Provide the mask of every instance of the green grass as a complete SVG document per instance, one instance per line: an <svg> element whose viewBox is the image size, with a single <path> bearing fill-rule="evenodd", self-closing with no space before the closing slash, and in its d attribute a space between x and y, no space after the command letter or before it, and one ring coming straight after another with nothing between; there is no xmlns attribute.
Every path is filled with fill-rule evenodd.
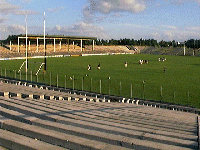
<svg viewBox="0 0 200 150"><path fill-rule="evenodd" d="M199 81L200 69L200 57L178 56L169 56L147 55L139 54L137 55L124 55L102 56L75 57L55 58L47 58L47 71L44 75L41 70L39 77L39 82L44 82L50 85L50 72L51 74L51 84L57 85L57 81L56 78L59 73L59 86L65 87L65 83L68 88L73 88L73 81L69 78L75 76L74 85L75 89L82 90L82 79L83 81L83 89L89 91L100 92L100 79L102 84L101 92L105 94L118 95L127 97L131 97L131 83L133 88L133 98L142 98L156 100L160 100L168 102L194 106L200 108L200 101L199 103L200 93L199 91L200 87ZM15 76L13 70L18 70L24 60L12 60L10 61L1 61L0 66L2 68L2 75L5 75L5 68L12 71L7 71L6 75L13 77ZM40 63L29 63L29 73L28 80L31 80L30 73L31 69L35 75ZM138 61L141 59L145 59L149 60L149 64L139 65ZM162 62L158 62L158 57L166 57L168 61ZM43 62L43 59L30 59L29 62ZM87 67L88 63L92 66L92 70L88 72ZM123 67L126 60L128 63L128 68ZM97 66L100 62L101 66L101 70L97 70ZM22 78L25 79L25 72L23 67ZM33 81L36 81L36 76L33 76ZM164 74L164 67L168 68ZM20 74L16 74L17 78L19 78ZM121 91L120 88L120 81L121 83ZM65 74L66 76L66 82L65 79ZM110 80L107 78L110 77Z"/></svg>

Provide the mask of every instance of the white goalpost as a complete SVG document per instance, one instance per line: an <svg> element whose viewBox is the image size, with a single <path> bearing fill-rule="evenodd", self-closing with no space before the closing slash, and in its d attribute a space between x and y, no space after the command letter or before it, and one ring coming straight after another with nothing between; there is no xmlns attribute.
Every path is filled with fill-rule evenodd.
<svg viewBox="0 0 200 150"><path fill-rule="evenodd" d="M41 63L37 71L35 74L37 76L42 68L45 64L46 63ZM18 73L20 73L23 67L26 63L26 61L24 61L20 67L18 71ZM31 63L35 63L33 64L38 63L39 63L41 62L28 62Z"/></svg>
<svg viewBox="0 0 200 150"><path fill-rule="evenodd" d="M45 65L45 63L41 63L41 64L35 75L37 76L43 65Z"/></svg>
<svg viewBox="0 0 200 150"><path fill-rule="evenodd" d="M26 62L25 60L20 67L18 71L18 73L20 73L22 68Z"/></svg>

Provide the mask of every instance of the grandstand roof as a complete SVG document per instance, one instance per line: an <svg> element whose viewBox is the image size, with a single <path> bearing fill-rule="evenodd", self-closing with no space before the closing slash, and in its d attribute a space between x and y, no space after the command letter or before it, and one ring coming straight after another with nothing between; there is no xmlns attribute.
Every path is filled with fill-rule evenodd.
<svg viewBox="0 0 200 150"><path fill-rule="evenodd" d="M68 39L81 40L79 39L86 40L95 40L98 38L94 37L90 37L76 36L72 36L58 35L46 35L45 37L48 39L55 39L53 38L58 39ZM42 38L45 36L43 35L37 35L33 34L29 34L27 35L29 39L33 39ZM19 35L15 35L9 36L9 39L13 40L18 38L19 37L24 37L25 39L26 35L25 34L21 34Z"/></svg>

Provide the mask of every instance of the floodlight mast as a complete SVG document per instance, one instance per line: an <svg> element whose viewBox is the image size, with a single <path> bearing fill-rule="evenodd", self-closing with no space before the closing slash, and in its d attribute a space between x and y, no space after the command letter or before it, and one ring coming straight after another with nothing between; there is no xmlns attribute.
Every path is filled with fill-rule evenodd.
<svg viewBox="0 0 200 150"><path fill-rule="evenodd" d="M46 34L45 31L45 11L44 13L44 73L46 70L46 48L45 35Z"/></svg>
<svg viewBox="0 0 200 150"><path fill-rule="evenodd" d="M186 54L185 44L185 40L184 43L184 57Z"/></svg>
<svg viewBox="0 0 200 150"><path fill-rule="evenodd" d="M28 58L27 60L28 55L28 51L27 44L28 46L28 41L27 28L27 14L26 16L26 20L25 18L26 26L26 81L27 79L28 66Z"/></svg>

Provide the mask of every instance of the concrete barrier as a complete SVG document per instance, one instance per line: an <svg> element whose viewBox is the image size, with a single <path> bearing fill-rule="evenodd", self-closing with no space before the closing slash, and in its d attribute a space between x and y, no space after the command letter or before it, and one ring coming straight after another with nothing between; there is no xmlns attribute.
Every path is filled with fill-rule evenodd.
<svg viewBox="0 0 200 150"><path fill-rule="evenodd" d="M83 97L82 100L85 101L88 99L85 97Z"/></svg>
<svg viewBox="0 0 200 150"><path fill-rule="evenodd" d="M79 98L77 97L74 98L75 101L79 101Z"/></svg>
<svg viewBox="0 0 200 150"><path fill-rule="evenodd" d="M34 99L33 94L29 94L29 98L33 99L33 97Z"/></svg>
<svg viewBox="0 0 200 150"><path fill-rule="evenodd" d="M40 95L40 99L43 100L45 99L45 96L44 95Z"/></svg>
<svg viewBox="0 0 200 150"><path fill-rule="evenodd" d="M21 93L17 93L17 97L20 98L22 98L22 94Z"/></svg>
<svg viewBox="0 0 200 150"><path fill-rule="evenodd" d="M172 107L171 104L167 104L163 102L158 102L155 104L150 100L145 100L145 103L142 103L143 100L138 100L142 102L135 101L137 102L133 102L137 105L150 105L152 107L156 106L155 107L167 109L179 111L192 112L190 113L200 114L200 110L199 110L195 108L190 107L190 108L185 106L181 106L177 105ZM114 101L119 100L119 102L123 102L126 103L129 101L121 97L116 96L102 95L103 94L92 93L84 91L80 91L61 88L51 87L47 85L42 85L42 86L46 88L47 87L52 88L50 89L55 89L55 91L61 91L61 92L65 90L69 91L68 92L68 93L81 94L81 95L85 94L85 96L91 96L95 98L95 97L102 98L104 97L105 100L105 96L107 96L107 99L111 99L111 101L114 100ZM27 84L28 86L37 87L37 86L41 88L41 84L34 84L30 82L26 81L20 81L8 79L1 78L1 81L8 83L14 84L23 85ZM129 103L131 102L130 100Z"/></svg>
<svg viewBox="0 0 200 150"><path fill-rule="evenodd" d="M4 97L9 98L10 97L9 92L4 92Z"/></svg>
<svg viewBox="0 0 200 150"><path fill-rule="evenodd" d="M71 101L72 99L72 97L68 96L67 97L63 97L63 100Z"/></svg>
<svg viewBox="0 0 200 150"><path fill-rule="evenodd" d="M139 105L139 100L137 100L136 103L136 105Z"/></svg>
<svg viewBox="0 0 200 150"><path fill-rule="evenodd" d="M105 103L106 101L107 100L103 99L102 102Z"/></svg>
<svg viewBox="0 0 200 150"><path fill-rule="evenodd" d="M100 102L100 100L99 99L95 99L95 102Z"/></svg>
<svg viewBox="0 0 200 150"><path fill-rule="evenodd" d="M54 96L50 96L50 100L53 100L54 98Z"/></svg>

